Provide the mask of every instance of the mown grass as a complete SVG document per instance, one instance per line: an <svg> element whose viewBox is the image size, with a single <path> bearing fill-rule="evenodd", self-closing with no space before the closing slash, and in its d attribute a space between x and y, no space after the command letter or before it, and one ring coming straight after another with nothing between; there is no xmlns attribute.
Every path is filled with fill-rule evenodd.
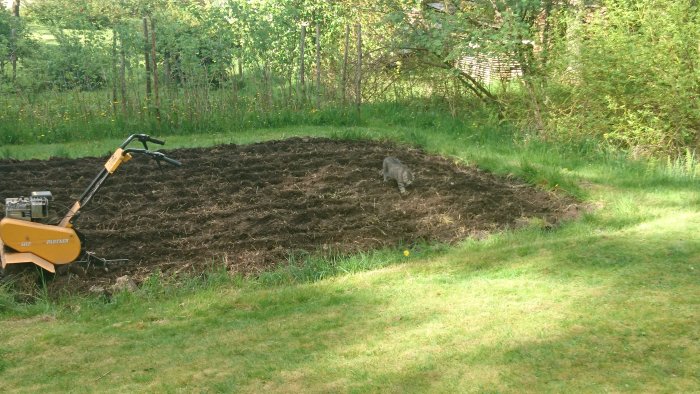
<svg viewBox="0 0 700 394"><path fill-rule="evenodd" d="M111 300L92 298L41 299L33 304L16 304L7 290L0 289L0 391L133 391L354 392L377 391L414 392L474 391L479 392L700 392L700 329L697 324L700 299L700 186L692 171L678 171L653 163L632 161L585 146L557 147L526 139L486 119L460 124L431 115L373 123L369 109L361 127L293 127L199 136L169 136L168 147L251 141L300 135L388 139L421 145L427 150L447 154L464 163L476 163L498 173L518 175L549 190L565 189L596 209L551 231L534 226L465 242L454 247L422 246L406 257L400 248L327 260L298 257L287 267L252 278L231 277L219 269L177 284L156 275L136 292L116 294ZM79 145L10 147L16 157L42 156L59 147L72 155L107 153L118 139Z"/></svg>

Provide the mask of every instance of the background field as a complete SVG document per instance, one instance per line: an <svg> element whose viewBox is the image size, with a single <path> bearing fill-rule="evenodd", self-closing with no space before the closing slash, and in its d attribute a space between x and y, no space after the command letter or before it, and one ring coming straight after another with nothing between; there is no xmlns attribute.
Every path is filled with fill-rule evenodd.
<svg viewBox="0 0 700 394"><path fill-rule="evenodd" d="M667 166L592 153L586 155L542 143L525 143L503 128L490 128L486 122L458 130L426 129L389 127L323 128L285 128L205 137L191 136L193 144L249 141L295 135L315 135L409 139L432 152L441 152L501 173L513 173L545 188L562 187L597 208L580 219L549 231L538 226L463 243L456 247L427 246L404 256L401 249L386 249L342 259L295 261L287 267L249 279L214 271L176 283L154 275L138 291L119 293L110 300L95 297L54 300L39 297L32 303L17 303L6 284L0 294L3 332L0 349L0 390L9 391L57 390L62 391L188 390L241 391L491 391L504 392L579 391L692 392L700 389L697 313L700 299L699 263L700 259L700 196L697 179ZM26 157L66 146L18 147L11 154ZM109 150L114 141L91 142L82 152ZM182 146L188 142L174 137L169 145Z"/></svg>

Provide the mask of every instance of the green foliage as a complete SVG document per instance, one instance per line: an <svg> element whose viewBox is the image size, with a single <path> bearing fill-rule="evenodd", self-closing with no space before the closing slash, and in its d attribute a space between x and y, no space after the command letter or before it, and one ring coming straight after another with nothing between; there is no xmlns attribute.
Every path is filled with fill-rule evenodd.
<svg viewBox="0 0 700 394"><path fill-rule="evenodd" d="M157 50L162 54L164 66L168 68L170 75L165 76L176 83L206 86L210 85L219 86L228 79L235 51L238 43L234 41L236 28L227 21L224 11L219 7L199 5L195 3L184 7L178 7L173 4L157 13L154 17L157 22Z"/></svg>
<svg viewBox="0 0 700 394"><path fill-rule="evenodd" d="M568 37L569 51L559 51L557 60L558 85L555 89L568 85L565 92L557 92L550 96L549 131L563 138L597 137L615 146L643 155L664 153L679 154L687 147L697 143L700 123L700 109L696 95L700 81L697 43L700 38L700 21L697 7L688 2L665 0L646 0L642 1L604 1L605 7L587 11L585 24L580 27L580 37ZM585 17L578 13L570 16L569 23L578 23L575 19Z"/></svg>
<svg viewBox="0 0 700 394"><path fill-rule="evenodd" d="M33 90L47 90L55 89L60 91L77 89L88 91L96 90L104 87L107 81L108 59L98 46L93 45L90 41L99 40L99 37L86 37L82 35L78 36L69 32L57 31L54 35L57 40L57 45L43 47L40 56L27 61L26 67L32 71L33 78L29 80L24 79L25 87L33 85Z"/></svg>
<svg viewBox="0 0 700 394"><path fill-rule="evenodd" d="M107 6L107 2L102 2L90 0L65 1L57 0L43 0L34 4L30 4L27 8L29 17L44 24L57 27L63 29L86 29L91 30L109 25L110 15Z"/></svg>
<svg viewBox="0 0 700 394"><path fill-rule="evenodd" d="M11 82L12 74L8 67L13 59L22 59L26 57L31 56L36 49L36 44L30 35L30 30L24 20L13 16L9 11L0 6L0 89L4 88Z"/></svg>
<svg viewBox="0 0 700 394"><path fill-rule="evenodd" d="M438 127L474 107L490 106L497 109L499 118L514 121L530 139L545 138L578 145L592 142L629 152L634 156L680 157L687 148L696 150L700 120L697 96L700 29L697 7L693 3L667 0L572 2L544 0L482 0L463 2L420 2L401 0L318 2L305 0L263 1L230 0L225 2L127 0L116 2L100 0L45 0L25 4L26 16L21 19L0 12L0 85L4 91L12 94L0 126L2 142L67 141L75 130L83 130L86 136L109 136L124 129L146 127L167 133L218 132L229 128L264 127L287 124L352 124L363 116L350 115L350 104L357 101L354 82L361 73L361 97L363 104L416 102L423 108L449 109L449 119L421 119L421 127ZM471 62L475 59L518 62L523 78L510 82L492 73L490 81L480 80ZM143 18L155 29L155 55L160 100L155 100L155 82L150 94L146 92L146 58L150 58L152 34L144 38ZM363 66L358 70L354 24L363 26ZM33 43L25 19L36 29L49 29L53 36ZM7 66L10 49L19 57L17 79L12 81ZM320 80L316 83L316 26L320 33ZM303 85L300 55L302 25L306 29ZM41 91L70 91L71 96L47 100ZM350 29L347 65L345 59L345 26ZM93 91L97 94L76 95L75 91ZM326 118L340 112L340 121Z"/></svg>

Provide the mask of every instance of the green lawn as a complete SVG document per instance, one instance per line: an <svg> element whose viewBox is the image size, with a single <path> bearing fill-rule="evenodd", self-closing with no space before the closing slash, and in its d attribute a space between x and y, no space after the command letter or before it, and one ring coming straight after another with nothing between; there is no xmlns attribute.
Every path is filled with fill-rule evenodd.
<svg viewBox="0 0 700 394"><path fill-rule="evenodd" d="M469 124L460 132L403 127L295 127L203 136L168 137L168 147L247 142L298 135L333 136L337 138L387 138L414 143L500 173L512 173L551 190L564 189L583 199L592 211L551 231L532 227L450 247L422 247L406 258L398 248L264 274L258 279L243 279L216 272L178 285L156 277L134 293L120 293L109 302L93 298L44 300L28 305L13 303L9 290L0 288L0 391L147 392L203 391L284 392L625 392L700 392L700 184L694 174L585 151L519 141L508 133ZM6 156L23 158L62 155L107 154L119 140L81 144L9 147Z"/></svg>

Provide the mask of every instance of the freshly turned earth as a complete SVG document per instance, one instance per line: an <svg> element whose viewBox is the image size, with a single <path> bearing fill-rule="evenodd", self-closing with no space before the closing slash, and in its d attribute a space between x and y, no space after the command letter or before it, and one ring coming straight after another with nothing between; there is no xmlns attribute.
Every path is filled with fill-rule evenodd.
<svg viewBox="0 0 700 394"><path fill-rule="evenodd" d="M532 219L552 225L562 219L575 216L578 208L571 198L538 189L518 180L508 179L416 149L385 142L293 138L241 146L229 145L206 148L169 150L167 154L183 163L183 167L159 166L147 157L136 157L123 165L100 189L74 225L85 238L84 249L106 260L129 259L109 262L105 267L94 260L71 270L49 283L53 290L84 291L90 288L110 288L118 278L126 276L137 283L155 271L173 274L196 273L224 265L230 271L253 274L287 262L288 256L298 253L344 254L386 247L409 246L418 242L449 243L517 226ZM0 161L0 204L8 197L26 196L34 190L50 190L54 197L51 206L56 223L96 175L106 160L107 156L99 158ZM400 195L395 180L384 183L381 174L382 162L385 156L396 156L414 172L416 180L405 195Z"/></svg>

